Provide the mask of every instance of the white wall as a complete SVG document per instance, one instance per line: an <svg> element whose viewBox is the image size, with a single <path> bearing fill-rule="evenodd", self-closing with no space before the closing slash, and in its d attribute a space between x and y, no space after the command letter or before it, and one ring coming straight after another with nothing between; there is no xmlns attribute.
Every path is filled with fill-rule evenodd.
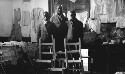
<svg viewBox="0 0 125 74"><path fill-rule="evenodd" d="M32 0L29 2L23 2L23 0L13 0L13 10L17 8L20 8L22 12L23 11L30 11L31 12L33 8L39 8L37 7L42 8L43 8L44 11L48 11L48 0ZM22 32L23 37L29 37L30 27L31 29L30 25L28 26L21 26ZM13 17L13 19L14 19L14 18Z"/></svg>
<svg viewBox="0 0 125 74"><path fill-rule="evenodd" d="M13 9L20 8L22 12L23 11L32 11L33 8L39 8L37 7L42 8L43 8L44 11L48 11L48 0L32 0L29 2L23 2L23 0L13 0Z"/></svg>
<svg viewBox="0 0 125 74"><path fill-rule="evenodd" d="M14 15L13 15L15 7L16 8L20 8L22 12L23 11L32 11L33 8L39 8L37 7L42 8L45 10L43 11L48 11L48 0L31 0L31 2L25 2L24 4L23 0L0 0L0 37L10 37L11 32L12 28L12 25L14 21ZM23 27L22 31L24 38L26 34L27 36L27 32L24 31L31 29L30 28L30 27Z"/></svg>
<svg viewBox="0 0 125 74"><path fill-rule="evenodd" d="M12 27L12 23L13 19L12 20L13 16L13 0L0 0L0 37L9 37L10 36Z"/></svg>
<svg viewBox="0 0 125 74"><path fill-rule="evenodd" d="M32 2L34 5L33 6L37 8L38 7L43 8L44 11L48 11L48 0L32 0Z"/></svg>

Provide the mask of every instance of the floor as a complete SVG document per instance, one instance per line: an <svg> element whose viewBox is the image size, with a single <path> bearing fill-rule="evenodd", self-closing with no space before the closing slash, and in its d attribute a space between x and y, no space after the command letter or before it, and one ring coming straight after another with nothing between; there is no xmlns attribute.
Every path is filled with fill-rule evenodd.
<svg viewBox="0 0 125 74"><path fill-rule="evenodd" d="M22 68L24 67L21 68L15 65L1 65L0 68L0 74L48 74L48 71L47 70L39 69L37 68L39 67L27 68ZM105 72L95 72L91 73L90 71L86 71L86 72L83 73L86 74L109 74ZM81 73L77 72L68 71L68 72L63 73L65 74L79 74ZM56 74L54 73L58 74L62 74L62 72L54 72L49 74ZM116 73L117 74L123 74L121 73ZM114 74L115 74L115 73L114 73Z"/></svg>

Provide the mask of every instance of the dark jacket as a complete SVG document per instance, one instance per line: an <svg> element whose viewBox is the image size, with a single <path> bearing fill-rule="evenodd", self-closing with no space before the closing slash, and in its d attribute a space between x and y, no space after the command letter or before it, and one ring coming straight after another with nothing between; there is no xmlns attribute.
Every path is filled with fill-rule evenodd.
<svg viewBox="0 0 125 74"><path fill-rule="evenodd" d="M55 39L55 46L56 52L60 51L64 51L64 38L65 38L67 34L68 28L66 24L66 20L67 22L68 20L63 14L59 16L57 13L56 15L52 16L50 20L51 23L52 21L53 25L50 26L53 27L51 31L53 32L53 36Z"/></svg>
<svg viewBox="0 0 125 74"><path fill-rule="evenodd" d="M53 34L55 38L64 38L66 36L68 28L67 29L66 21L68 21L68 19L62 14L60 17L57 13L56 15L52 16L50 20L50 22L54 23L53 28L54 34Z"/></svg>
<svg viewBox="0 0 125 74"><path fill-rule="evenodd" d="M67 21L68 29L67 37L68 41L74 42L78 42L78 38L81 38L82 41L83 37L83 23L77 19L75 18L74 20L70 19L72 20Z"/></svg>

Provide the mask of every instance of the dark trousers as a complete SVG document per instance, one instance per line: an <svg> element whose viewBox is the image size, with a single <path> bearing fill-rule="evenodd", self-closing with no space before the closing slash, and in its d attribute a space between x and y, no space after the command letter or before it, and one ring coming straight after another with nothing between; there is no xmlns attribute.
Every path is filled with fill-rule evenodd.
<svg viewBox="0 0 125 74"><path fill-rule="evenodd" d="M64 49L64 38L55 38L55 50L56 52L60 51L64 51L62 52L66 51Z"/></svg>

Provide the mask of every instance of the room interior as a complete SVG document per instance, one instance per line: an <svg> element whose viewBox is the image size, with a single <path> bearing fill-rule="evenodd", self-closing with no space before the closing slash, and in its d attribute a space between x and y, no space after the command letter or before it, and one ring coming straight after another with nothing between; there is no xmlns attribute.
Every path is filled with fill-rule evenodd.
<svg viewBox="0 0 125 74"><path fill-rule="evenodd" d="M14 74L18 74L17 63L17 57L18 59L17 53L23 50L23 52L27 53L30 65L25 64L27 68L28 71L25 73L38 74L52 74L56 73L61 74L124 74L125 70L125 56L124 52L125 44L124 46L125 40L125 15L125 1L123 0L0 0L0 47L1 45L0 52L0 73L3 74L7 74L11 73ZM76 53L78 52L81 56L79 60L71 59L72 60L60 61L54 61L53 63L54 51L54 43L50 44L52 46L47 54L50 54L47 56L52 58L48 60L43 60L40 58L42 53L41 50L40 46L38 46L37 40L37 36L36 32L38 28L37 27L37 26L41 21L43 18L43 12L48 11L50 16L51 16L55 15L56 11L56 9L58 5L62 5L63 7L63 12L64 16L70 19L70 14L68 13L72 10L76 10L76 18L83 23L83 29L84 27L83 36L83 41L79 42L75 45L79 45L79 51L74 51L70 53ZM62 68L58 70L58 68L51 70L52 66L55 63L61 63L63 67L63 65L68 65L68 68ZM65 56L70 52L69 52L67 50L64 52ZM64 42L64 44L68 45L68 44ZM48 45L46 44L42 43L44 44L42 45ZM74 69L74 68L78 68L79 69ZM70 62L69 64L66 62Z"/></svg>

